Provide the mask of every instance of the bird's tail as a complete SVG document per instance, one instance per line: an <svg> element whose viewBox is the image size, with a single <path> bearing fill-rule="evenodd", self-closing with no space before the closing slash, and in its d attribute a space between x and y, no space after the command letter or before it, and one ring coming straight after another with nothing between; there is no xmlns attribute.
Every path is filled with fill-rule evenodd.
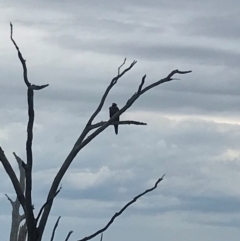
<svg viewBox="0 0 240 241"><path fill-rule="evenodd" d="M114 127L116 135L118 134L118 125L114 125Z"/></svg>

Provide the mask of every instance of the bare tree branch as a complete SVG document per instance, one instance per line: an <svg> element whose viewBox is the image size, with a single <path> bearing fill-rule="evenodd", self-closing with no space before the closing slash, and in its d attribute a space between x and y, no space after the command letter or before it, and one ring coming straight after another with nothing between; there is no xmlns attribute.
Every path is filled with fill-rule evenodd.
<svg viewBox="0 0 240 241"><path fill-rule="evenodd" d="M23 163L24 163L22 159L14 152L13 153L13 154L18 164L20 174L19 176L20 186L23 192L24 192L25 188L25 169L23 167Z"/></svg>
<svg viewBox="0 0 240 241"><path fill-rule="evenodd" d="M153 88L154 87L155 87L166 82L168 82L175 79L172 78L173 75L178 74L187 74L193 72L191 71L180 71L177 69L175 70L173 70L166 78L162 79L158 80L160 81L155 82L152 84L146 87L141 91L140 92L139 94L138 92L138 97L147 91Z"/></svg>
<svg viewBox="0 0 240 241"><path fill-rule="evenodd" d="M11 202L12 206L12 218L10 234L10 241L17 241L20 234L20 231L23 232L24 228L21 228L19 229L21 221L25 218L25 214L20 215L19 212L20 206L20 202L17 196L16 199L17 200ZM20 179L20 187L23 193L24 193L25 187L25 172L22 166L22 160L14 153L13 153L18 163L19 170L20 174L19 181ZM8 198L7 194L6 195Z"/></svg>
<svg viewBox="0 0 240 241"><path fill-rule="evenodd" d="M55 240L54 239L54 237L56 229L58 226L61 216L59 216L55 224L52 232L51 241Z"/></svg>
<svg viewBox="0 0 240 241"><path fill-rule="evenodd" d="M36 238L37 233L36 230L36 224L33 211L32 196L32 167L33 163L32 146L33 135L34 113L34 90L40 90L48 86L49 85L44 85L36 86L38 85L33 85L29 82L28 78L26 62L23 57L21 52L20 51L18 46L13 38L13 26L11 22L10 25L10 38L14 45L18 53L18 56L23 68L23 75L24 81L28 88L27 91L28 109L28 113L29 119L28 117L27 134L26 148L27 158L27 163L25 167L25 173L26 183L25 194L26 200L25 202L26 206L24 210L26 215L27 226L28 232L28 239L29 241L37 239Z"/></svg>
<svg viewBox="0 0 240 241"><path fill-rule="evenodd" d="M142 78L141 84L139 85L138 92L136 93L140 93L140 91L141 91L143 86L145 82L146 75L145 74Z"/></svg>
<svg viewBox="0 0 240 241"><path fill-rule="evenodd" d="M110 125L116 125L114 124L123 125L147 125L147 123L135 121L127 120L125 121L116 121L111 123ZM94 124L92 124L90 128L91 130L99 127L107 123L107 121L101 121L101 122Z"/></svg>
<svg viewBox="0 0 240 241"><path fill-rule="evenodd" d="M104 240L103 239L103 233L101 233L101 236L100 241Z"/></svg>
<svg viewBox="0 0 240 241"><path fill-rule="evenodd" d="M132 106L133 103L143 94L149 90L159 85L172 80L173 75L178 74L187 74L193 71L185 71L173 70L168 76L153 83L142 89L143 83L146 77L143 77L140 85L138 89L140 91L135 93L117 113L113 116L104 124L87 137L86 136L89 131L88 125L90 127L93 120L102 108L106 98L112 88L117 82L118 79L133 67L136 63L136 61L133 61L132 64L119 75L113 79L107 88L103 96L97 109L93 114L89 120L85 128L77 141L72 149L55 177L51 187L49 191L48 198L52 196L56 191L63 177L73 160L82 148L86 146L89 143L99 134L115 121L115 118L119 116ZM53 203L51 200L44 210L44 211L39 224L40 235L42 235L44 229Z"/></svg>
<svg viewBox="0 0 240 241"><path fill-rule="evenodd" d="M69 241L68 240L73 232L74 231L69 231L69 232L65 240L65 241Z"/></svg>
<svg viewBox="0 0 240 241"><path fill-rule="evenodd" d="M136 196L122 208L119 212L115 213L105 227L99 230L91 235L88 236L82 239L78 240L79 241L86 241L91 239L95 237L101 233L102 233L108 229L110 225L114 222L114 220L124 212L128 207L134 203L141 197L157 188L158 184L162 181L165 175L165 173L163 176L156 181L155 185L151 188L146 190L140 194Z"/></svg>
<svg viewBox="0 0 240 241"><path fill-rule="evenodd" d="M125 65L126 61L127 58L125 58L122 64L122 65L119 66L118 71L118 75L120 75L121 67L123 67Z"/></svg>
<svg viewBox="0 0 240 241"><path fill-rule="evenodd" d="M25 198L22 190L19 188L20 184L11 166L0 146L0 160L2 163L13 184L19 200L24 209L26 217L28 232L28 241L34 241L38 240L40 241L48 219L54 199L61 189L57 190L62 179L73 160L82 148L83 148L88 144L99 134L109 126L115 123L126 124L145 125L146 123L131 121L121 121L117 122L114 120L131 107L134 102L143 94L149 90L159 85L172 80L175 74L186 74L192 71L184 71L174 70L165 78L157 81L143 88L145 81L146 75L143 76L137 91L115 115L111 117L108 121L92 124L95 117L99 114L103 107L107 97L111 90L122 76L133 68L137 61L134 60L129 66L121 72L121 68L126 64L126 57L123 62L118 68L118 72L117 76L113 78L104 93L97 108L87 122L86 126L59 170L55 177L48 194L47 200L40 210L36 219L34 217L32 199L32 168L33 162L32 147L33 135L34 113L34 90L40 90L48 86L48 84L44 85L36 85L29 83L26 62L21 53L18 46L13 38L13 26L10 22L10 30L11 28L10 38L18 53L18 56L23 68L23 78L27 87L28 107L28 113L27 138L26 146L27 160L26 164L21 160L21 167L24 167L26 178ZM116 213L105 227L94 234L81 240L88 240L106 230L125 209L143 195L150 191L154 190L163 178L162 176L156 183L154 187L135 197L132 201L127 204L117 213ZM90 135L89 132L96 128ZM39 220L39 227L36 226ZM58 225L58 219L56 226Z"/></svg>
<svg viewBox="0 0 240 241"><path fill-rule="evenodd" d="M10 25L11 32L10 33L10 37L18 53L18 56L22 64L23 70L23 76L25 83L28 86L26 87L30 87L31 83L28 81L27 70L26 64L26 60L24 60L24 59L19 49L19 48L13 38L13 26L11 22Z"/></svg>
<svg viewBox="0 0 240 241"><path fill-rule="evenodd" d="M49 86L49 84L41 85L36 85L32 84L29 88L33 89L34 90L40 90L45 88Z"/></svg>
<svg viewBox="0 0 240 241"><path fill-rule="evenodd" d="M5 195L10 203L11 203L12 207L14 205L14 201L6 194Z"/></svg>
<svg viewBox="0 0 240 241"><path fill-rule="evenodd" d="M44 209L49 203L50 201L51 203L56 196L57 196L60 191L61 191L62 187L60 187L57 191L52 197L47 200L41 208L38 214L36 219L36 223L37 223Z"/></svg>
<svg viewBox="0 0 240 241"><path fill-rule="evenodd" d="M24 195L20 186L20 184L17 178L15 173L12 168L11 165L5 155L4 152L0 146L0 161L1 161L6 172L11 180L12 183L18 198L18 199L22 206L25 211L25 199Z"/></svg>
<svg viewBox="0 0 240 241"><path fill-rule="evenodd" d="M14 45L18 53L18 57L19 57L21 64L22 62L23 72L23 76L25 83L29 89L30 88L31 88L35 90L40 90L50 85L46 84L48 85L44 85L36 86L38 85L33 85L29 82L27 72L26 60L23 57L18 46L13 38L13 26L11 22L10 23L10 38Z"/></svg>
<svg viewBox="0 0 240 241"><path fill-rule="evenodd" d="M33 96L34 97L33 89L29 87L31 87L31 83L28 80L26 62L23 57L19 49L19 48L13 38L13 27L12 23L10 23L11 33L10 37L13 43L17 50L19 58L23 68L23 76L26 86L27 84L28 89L27 93L28 99L28 113L29 117L27 129L27 140L26 144L27 160L27 165L25 169L26 171L25 175L26 179L26 187L25 191L26 201L26 207L25 209L27 226L28 230L28 235L29 239L33 237L34 235L34 231L36 227L35 224L34 216L32 208L32 154L32 144L33 134L34 112Z"/></svg>
<svg viewBox="0 0 240 241"><path fill-rule="evenodd" d="M120 71L121 67L125 64L126 60L126 58L125 58L123 63L118 69L118 75L112 79L112 80L106 90L99 104L99 105L96 110L90 118L87 124L87 126L91 125L91 124L94 119L98 114L101 110L105 102L106 98L110 91L117 82L122 76L130 70L131 70L133 66L138 62L134 60L130 65L129 67L124 70L124 71L120 73Z"/></svg>
<svg viewBox="0 0 240 241"><path fill-rule="evenodd" d="M125 58L123 63L118 69L118 75L112 79L109 85L105 91L99 104L96 110L89 119L84 129L76 142L74 146L76 146L80 144L84 139L91 129L91 126L92 122L97 115L98 115L102 108L108 95L110 91L120 78L126 73L130 70L131 70L133 66L138 62L134 60L129 66L128 68L124 69L124 71L122 73L120 72L121 68L125 63L126 62L126 58Z"/></svg>
<svg viewBox="0 0 240 241"><path fill-rule="evenodd" d="M99 134L107 128L115 119L115 118L119 116L132 106L133 103L143 94L154 87L158 86L159 85L172 80L171 78L174 74L178 73L179 74L184 74L192 72L190 71L184 71L174 70L165 78L158 81L146 87L138 93L138 92L133 95L127 102L124 107L123 107L113 116L103 125L91 134L77 146L75 146L75 147L70 154L74 154L74 158L78 152L85 146L90 142ZM65 163L68 161L66 158ZM59 172L62 171L61 168ZM142 81L141 84L142 86Z"/></svg>

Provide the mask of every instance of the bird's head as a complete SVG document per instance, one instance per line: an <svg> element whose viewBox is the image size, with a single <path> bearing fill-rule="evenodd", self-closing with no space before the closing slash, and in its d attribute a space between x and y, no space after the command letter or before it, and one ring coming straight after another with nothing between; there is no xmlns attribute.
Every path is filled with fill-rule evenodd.
<svg viewBox="0 0 240 241"><path fill-rule="evenodd" d="M116 103L112 103L112 107L116 107L118 105Z"/></svg>

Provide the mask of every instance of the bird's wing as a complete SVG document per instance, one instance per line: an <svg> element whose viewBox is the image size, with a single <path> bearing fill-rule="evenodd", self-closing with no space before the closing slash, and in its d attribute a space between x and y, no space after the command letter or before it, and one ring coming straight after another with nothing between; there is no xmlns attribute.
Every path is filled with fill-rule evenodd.
<svg viewBox="0 0 240 241"><path fill-rule="evenodd" d="M113 108L111 106L109 109L109 113L110 119L113 115Z"/></svg>
<svg viewBox="0 0 240 241"><path fill-rule="evenodd" d="M114 112L114 114L118 112L119 110L119 108L117 107L115 107ZM118 121L119 121L120 117L119 116L115 119Z"/></svg>

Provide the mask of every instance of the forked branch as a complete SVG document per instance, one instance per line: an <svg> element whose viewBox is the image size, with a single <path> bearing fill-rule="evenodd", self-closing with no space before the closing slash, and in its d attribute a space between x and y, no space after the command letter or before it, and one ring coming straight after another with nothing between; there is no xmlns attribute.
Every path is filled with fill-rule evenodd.
<svg viewBox="0 0 240 241"><path fill-rule="evenodd" d="M100 127L96 129L93 133L87 136L90 130L92 121L100 111L102 108L106 98L112 88L116 83L119 78L125 73L131 69L136 63L136 61L133 61L132 64L119 75L113 79L107 88L96 111L93 114L89 120L88 123L72 149L55 177L49 192L48 198L52 196L56 191L63 177L73 160L82 148L83 148L88 144L99 134L115 121L116 117L120 116L123 113L132 106L133 103L143 94L149 90L159 85L172 80L173 75L178 74L186 74L192 71L183 71L175 70L171 72L168 76L153 83L149 85L143 89L142 88L144 84L146 76L143 76L142 80L137 92L133 95L119 111ZM44 210L42 217L39 224L40 235L42 235L44 229L53 203L51 200Z"/></svg>
<svg viewBox="0 0 240 241"><path fill-rule="evenodd" d="M119 111L113 116L104 124L99 128L91 134L84 140L83 140L79 145L75 146L74 152L75 150L77 153L85 146L90 142L99 134L103 131L110 125L114 122L115 118L119 116L132 106L133 103L142 95L149 90L159 85L172 80L172 76L175 74L186 74L191 72L193 71L184 71L174 70L165 78L157 81L152 84L148 85L148 86L141 90L141 89L143 86L146 76L143 77L140 85L138 89L139 91L134 94Z"/></svg>
<svg viewBox="0 0 240 241"><path fill-rule="evenodd" d="M26 165L20 157L14 152L13 153L13 154L18 164L18 168L19 168L20 175L19 179L21 188L24 192L25 188L25 171L24 166Z"/></svg>
<svg viewBox="0 0 240 241"><path fill-rule="evenodd" d="M118 75L112 79L109 85L105 91L105 92L99 104L99 105L96 110L90 118L87 124L87 126L91 125L92 122L97 115L98 115L102 108L108 95L110 91L121 77L130 70L131 70L133 66L138 62L134 60L129 66L130 67L126 68L123 72L120 72L122 66L125 65L126 59L125 57L123 64L118 68Z"/></svg>
<svg viewBox="0 0 240 241"><path fill-rule="evenodd" d="M24 210L25 210L25 198L19 182L17 177L12 167L4 153L4 152L0 146L0 161L1 161L4 168L9 177L10 178L14 188L17 195L17 197L20 203Z"/></svg>
<svg viewBox="0 0 240 241"><path fill-rule="evenodd" d="M11 203L12 207L14 205L14 201L6 194L5 195L10 203Z"/></svg>
<svg viewBox="0 0 240 241"><path fill-rule="evenodd" d="M10 38L14 45L18 53L18 56L23 68L23 75L24 81L28 88L33 88L35 90L39 90L44 88L48 86L48 84L44 85L39 85L41 86L35 85L33 83L33 85L29 82L28 77L27 70L26 61L23 57L18 46L13 38L13 26L11 22L10 23Z"/></svg>
<svg viewBox="0 0 240 241"><path fill-rule="evenodd" d="M88 236L82 239L78 240L79 241L86 241L91 239L102 233L108 229L110 225L114 222L114 220L124 212L128 207L134 203L141 197L157 188L158 184L162 181L165 175L165 173L162 177L157 180L155 184L152 188L148 189L145 191L136 196L129 202L118 212L114 214L110 220L106 225L105 227L99 230L91 235Z"/></svg>

